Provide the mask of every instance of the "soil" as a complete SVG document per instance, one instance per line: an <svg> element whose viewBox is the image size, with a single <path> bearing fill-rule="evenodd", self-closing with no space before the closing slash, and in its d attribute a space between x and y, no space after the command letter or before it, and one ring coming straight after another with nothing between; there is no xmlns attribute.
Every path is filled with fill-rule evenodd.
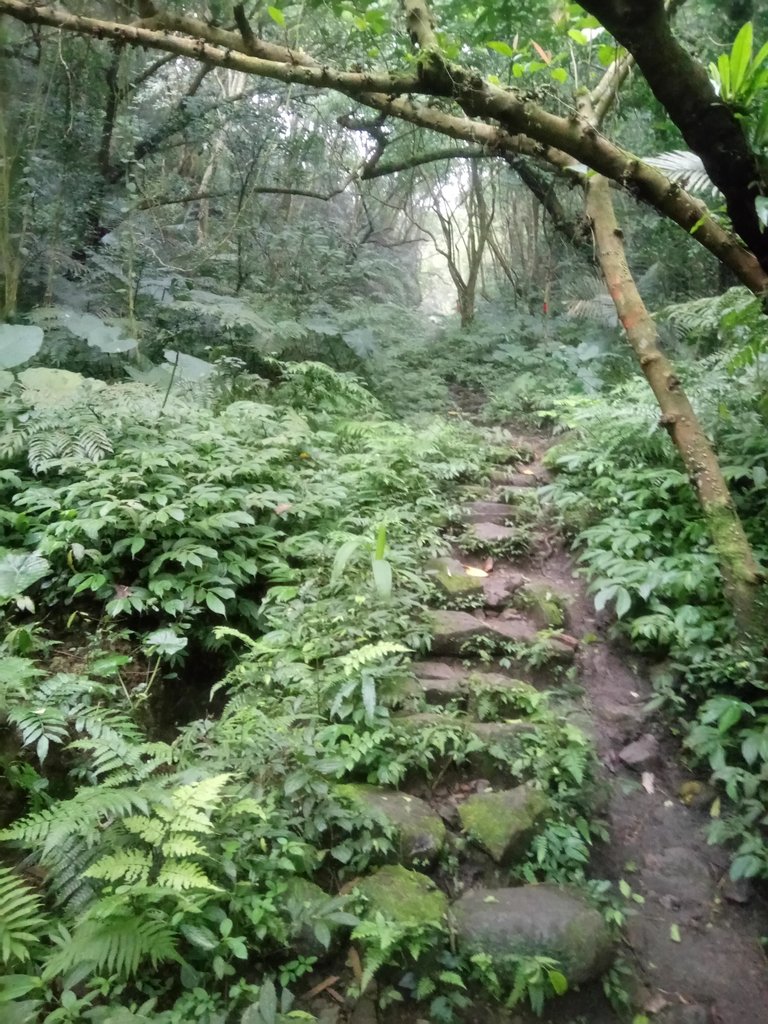
<svg viewBox="0 0 768 1024"><path fill-rule="evenodd" d="M512 1012L475 1004L465 1017L472 1024L624 1024L638 1017L660 1024L768 1024L768 961L762 940L768 936L768 901L763 890L735 885L728 880L728 851L707 844L713 793L701 785L697 805L689 806L681 798L681 786L695 778L684 766L681 750L664 725L645 712L645 704L653 692L641 659L607 640L607 623L599 620L561 540L550 530L531 556L495 561L491 573L498 582L523 576L569 596L567 631L577 638L591 638L579 645L577 662L583 695L579 699L578 724L592 735L600 761L605 795L602 810L611 838L594 852L590 875L617 883L623 879L645 902L633 903L621 954L628 967L624 983L634 1005L625 1012L614 1009L597 982L547 1004L542 1018L516 1007ZM347 1019L352 1024L430 1024L421 1012L398 1005L378 1014L369 992L346 1017L339 1005L319 1000L311 1009L328 1024ZM550 441L542 436L525 436L511 440L533 450L536 456L524 471L546 477L541 459ZM639 738L647 760L631 770L619 758L624 746ZM480 499L498 502L503 485L493 485ZM465 564L484 565L485 558L455 552Z"/></svg>

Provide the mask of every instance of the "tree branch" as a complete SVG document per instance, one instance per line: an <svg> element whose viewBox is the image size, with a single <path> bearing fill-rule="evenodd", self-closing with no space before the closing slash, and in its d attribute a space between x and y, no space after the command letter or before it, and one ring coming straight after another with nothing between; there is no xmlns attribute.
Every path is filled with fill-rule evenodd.
<svg viewBox="0 0 768 1024"><path fill-rule="evenodd" d="M758 161L734 112L716 94L706 71L674 37L663 0L586 0L583 6L598 19L634 57L654 94L678 127L691 150L699 155L711 180L723 194L734 229L754 253L764 270L768 272L768 232L764 231L756 210L755 200L768 192L768 184L762 179Z"/></svg>
<svg viewBox="0 0 768 1024"><path fill-rule="evenodd" d="M240 70L250 75L341 92L374 109L463 141L492 146L496 152L528 152L561 168L578 161L627 188L633 194L688 231L695 229L694 239L711 251L759 296L768 292L768 275L750 252L744 250L733 236L715 224L704 206L658 172L613 144L582 118L553 115L517 92L487 83L477 72L439 60L443 73L396 74L340 71L313 62L306 54L258 41L259 52L273 54L268 58L242 54L244 44L239 34L211 28L198 19L159 14L151 20L132 25L77 16L57 8L27 5L23 0L0 0L0 11L29 24L44 24L73 32L173 53L199 62ZM451 99L460 105L467 117L460 117L405 98L402 93L418 93ZM676 77L667 74L674 61L665 62L665 75L676 84ZM620 0L624 4L635 8L640 0ZM591 0L591 7L603 5L608 0ZM189 39L170 33L193 32ZM768 231L760 245L768 250ZM213 46L212 37L222 44ZM656 7L660 0L649 0Z"/></svg>

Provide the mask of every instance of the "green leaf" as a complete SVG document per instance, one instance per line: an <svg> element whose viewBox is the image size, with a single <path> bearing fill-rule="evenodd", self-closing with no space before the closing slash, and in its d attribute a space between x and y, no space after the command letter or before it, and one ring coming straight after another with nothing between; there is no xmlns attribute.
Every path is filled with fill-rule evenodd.
<svg viewBox="0 0 768 1024"><path fill-rule="evenodd" d="M630 593L624 587L618 587L616 591L616 614L618 618L622 618L630 610L632 602Z"/></svg>
<svg viewBox="0 0 768 1024"><path fill-rule="evenodd" d="M50 574L51 566L47 559L34 552L9 552L0 558L0 600L15 599L35 583Z"/></svg>
<svg viewBox="0 0 768 1024"><path fill-rule="evenodd" d="M747 22L741 28L733 44L730 57L730 87L734 98L739 95L745 83L747 74L751 61L753 46L753 27L751 22Z"/></svg>
<svg viewBox="0 0 768 1024"><path fill-rule="evenodd" d="M156 654L169 657L178 653L186 647L188 643L187 638L178 636L173 629L166 627L153 631L144 638L143 646L150 649ZM214 595L208 594L206 600Z"/></svg>
<svg viewBox="0 0 768 1024"><path fill-rule="evenodd" d="M488 48L508 58L514 58L515 52L511 46L507 43L502 41L490 41L485 44Z"/></svg>
<svg viewBox="0 0 768 1024"><path fill-rule="evenodd" d="M44 337L42 329L36 326L4 324L0 324L0 368L9 368L17 366L27 361L37 354L42 344Z"/></svg>
<svg viewBox="0 0 768 1024"><path fill-rule="evenodd" d="M8 974L0 977L0 1005L19 999L33 990L43 987L41 978L32 975Z"/></svg>
<svg viewBox="0 0 768 1024"><path fill-rule="evenodd" d="M568 990L568 982L566 977L561 972L554 970L548 972L548 978L556 995L561 996L565 994Z"/></svg>
<svg viewBox="0 0 768 1024"><path fill-rule="evenodd" d="M285 17L281 9L272 6L267 6L267 12L270 18L277 24L281 26L285 26Z"/></svg>
<svg viewBox="0 0 768 1024"><path fill-rule="evenodd" d="M550 75L552 79L562 84L567 82L569 77L568 72L565 68L555 68L550 71Z"/></svg>
<svg viewBox="0 0 768 1024"><path fill-rule="evenodd" d="M679 926L675 923L670 925L670 937L672 941L679 944L682 940Z"/></svg>
<svg viewBox="0 0 768 1024"><path fill-rule="evenodd" d="M381 559L372 559L372 569L375 589L381 597L387 599L391 597L392 591L392 570L389 562Z"/></svg>
<svg viewBox="0 0 768 1024"><path fill-rule="evenodd" d="M588 37L578 29L574 28L568 29L568 36L579 45L588 45L589 41Z"/></svg>
<svg viewBox="0 0 768 1024"><path fill-rule="evenodd" d="M222 600L215 594L209 591L205 596L205 603L210 610L216 614L226 615L226 609Z"/></svg>
<svg viewBox="0 0 768 1024"><path fill-rule="evenodd" d="M347 565L352 557L362 545L362 540L359 538L352 538L342 544L335 556L331 573L331 582L338 582L343 574Z"/></svg>
<svg viewBox="0 0 768 1024"><path fill-rule="evenodd" d="M259 1010L264 1021L264 1024L275 1024L277 1013L277 996L274 984L271 979L267 979L262 985L259 995Z"/></svg>

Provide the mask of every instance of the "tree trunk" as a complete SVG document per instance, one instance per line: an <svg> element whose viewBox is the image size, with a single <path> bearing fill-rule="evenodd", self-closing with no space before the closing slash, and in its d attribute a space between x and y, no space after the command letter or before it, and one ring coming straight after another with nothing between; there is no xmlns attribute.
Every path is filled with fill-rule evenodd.
<svg viewBox="0 0 768 1024"><path fill-rule="evenodd" d="M622 232L616 219L609 180L594 174L587 183L587 213L592 225L599 264L628 340L655 395L662 413L660 423L668 432L683 461L704 513L718 558L726 595L732 607L737 625L743 634L755 636L766 633L764 609L760 600L765 574L757 562L734 505L715 453L684 391L672 365L660 349L656 325L644 304L627 263Z"/></svg>

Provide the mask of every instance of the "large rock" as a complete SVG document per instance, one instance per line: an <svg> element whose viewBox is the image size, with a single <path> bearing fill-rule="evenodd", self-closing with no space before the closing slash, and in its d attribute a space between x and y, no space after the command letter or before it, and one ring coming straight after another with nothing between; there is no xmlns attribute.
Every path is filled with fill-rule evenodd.
<svg viewBox="0 0 768 1024"><path fill-rule="evenodd" d="M465 893L453 906L459 950L465 954L486 953L494 959L499 970L503 971L506 959L511 955L544 956L555 959L571 984L579 984L601 975L610 964L612 957L612 944L609 931L601 914L575 893L549 885L526 885L521 887L492 890L476 890Z"/></svg>
<svg viewBox="0 0 768 1024"><path fill-rule="evenodd" d="M458 806L458 813L463 829L486 850L498 864L508 865L520 859L526 852L534 835L541 831L550 810L550 803L545 794L526 785L522 785L506 791L476 793Z"/></svg>
<svg viewBox="0 0 768 1024"><path fill-rule="evenodd" d="M483 578L467 574L465 566L457 560L449 557L439 557L431 560L427 565L427 573L437 586L444 594L454 597L475 594L481 595L483 591Z"/></svg>
<svg viewBox="0 0 768 1024"><path fill-rule="evenodd" d="M368 899L368 907L364 915L372 917L379 911L386 920L405 927L414 926L441 927L448 907L447 898L434 884L428 876L398 865L384 867L356 883L355 888Z"/></svg>
<svg viewBox="0 0 768 1024"><path fill-rule="evenodd" d="M364 809L372 809L383 815L392 825L399 836L399 860L409 866L432 865L444 845L446 833L445 826L439 815L432 810L424 800L406 793L362 784L344 784L336 787L336 792Z"/></svg>

